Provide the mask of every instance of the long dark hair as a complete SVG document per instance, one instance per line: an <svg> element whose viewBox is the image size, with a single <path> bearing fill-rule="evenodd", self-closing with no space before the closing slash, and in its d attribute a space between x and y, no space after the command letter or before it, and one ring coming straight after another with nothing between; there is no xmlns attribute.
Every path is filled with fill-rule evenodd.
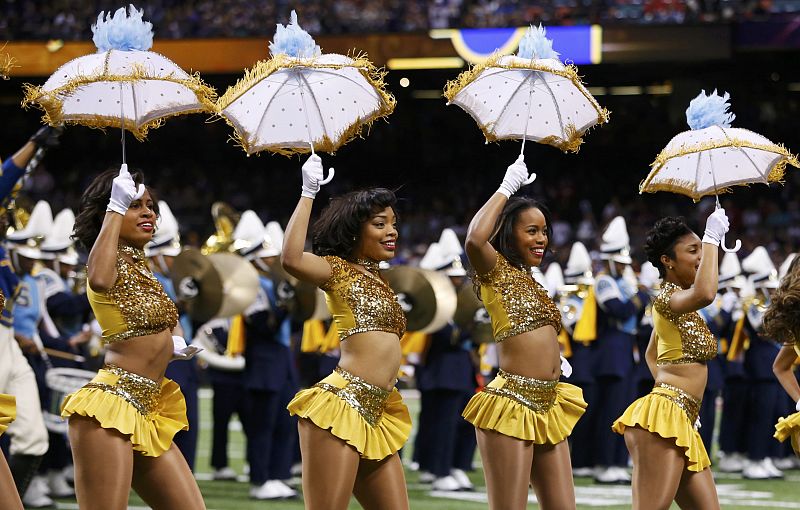
<svg viewBox="0 0 800 510"><path fill-rule="evenodd" d="M781 342L790 344L797 342L800 334L800 256L796 256L792 262L778 289L772 294L770 304L763 317L763 325L766 333L769 337Z"/></svg>
<svg viewBox="0 0 800 510"><path fill-rule="evenodd" d="M83 193L80 202L79 210L75 220L75 224L72 239L76 240L80 246L87 250L91 249L100 231L110 197L113 179L119 175L119 170L111 169L96 176ZM131 175L137 186L143 182L143 173L134 170ZM153 209L157 216L159 212L157 200L152 189L148 187L153 201Z"/></svg>
<svg viewBox="0 0 800 510"><path fill-rule="evenodd" d="M517 251L514 238L514 227L521 213L531 208L535 208L541 211L545 219L548 242L546 249L546 253L550 251L552 236L552 217L548 208L542 203L530 197L519 196L510 198L507 202L496 222L490 244L514 266L519 267L525 267L524 258Z"/></svg>
<svg viewBox="0 0 800 510"><path fill-rule="evenodd" d="M333 255L346 259L351 259L360 237L362 225L375 215L388 207L395 208L397 200L395 192L381 187L350 192L333 198L327 206L321 211L320 216L313 226L312 243L312 252L320 256Z"/></svg>
<svg viewBox="0 0 800 510"><path fill-rule="evenodd" d="M675 257L675 246L678 240L685 235L693 233L692 229L686 224L684 217L665 217L658 220L651 229L647 232L645 245L644 248L648 259L658 270L661 278L666 277L666 269L661 259L662 254L674 259Z"/></svg>

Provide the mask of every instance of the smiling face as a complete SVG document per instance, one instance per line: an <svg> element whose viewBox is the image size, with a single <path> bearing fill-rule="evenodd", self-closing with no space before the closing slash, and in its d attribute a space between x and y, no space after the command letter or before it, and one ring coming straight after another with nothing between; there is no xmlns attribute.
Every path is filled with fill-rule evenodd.
<svg viewBox="0 0 800 510"><path fill-rule="evenodd" d="M119 236L120 240L134 247L142 249L147 243L151 241L155 231L155 226L157 217L154 208L154 203L151 197L149 190L145 190L144 195L139 199L133 201L130 205L124 216Z"/></svg>
<svg viewBox="0 0 800 510"><path fill-rule="evenodd" d="M541 264L544 254L549 242L547 231L547 226L545 217L541 210L535 207L531 207L520 212L513 227L513 231L514 247L526 266L538 266Z"/></svg>
<svg viewBox="0 0 800 510"><path fill-rule="evenodd" d="M702 251L701 240L694 232L684 235L678 239L673 248L675 257L673 258L665 254L661 256L661 261L666 269L666 279L675 283L682 288L690 288L694 282L696 274L700 264L702 256Z"/></svg>
<svg viewBox="0 0 800 510"><path fill-rule="evenodd" d="M359 258L380 261L390 260L395 257L396 244L398 233L396 227L396 216L392 207L388 207L378 212L362 225L357 245L354 251L355 258Z"/></svg>

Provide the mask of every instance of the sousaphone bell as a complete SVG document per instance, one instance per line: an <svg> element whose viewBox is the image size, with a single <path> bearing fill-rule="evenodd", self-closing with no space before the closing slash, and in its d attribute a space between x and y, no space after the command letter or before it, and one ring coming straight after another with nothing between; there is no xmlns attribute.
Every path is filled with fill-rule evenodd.
<svg viewBox="0 0 800 510"><path fill-rule="evenodd" d="M259 288L258 273L248 261L238 255L223 252L204 255L197 249L186 249L174 259L171 271L171 278L179 298L183 301L187 312L194 321L205 322L213 318L221 318L230 317L241 313L255 301Z"/></svg>
<svg viewBox="0 0 800 510"><path fill-rule="evenodd" d="M453 317L456 310L457 300L456 290L449 278L444 273L408 266L396 266L384 271L383 275L396 295L402 307L407 320L407 331L429 333L437 331L446 325Z"/></svg>

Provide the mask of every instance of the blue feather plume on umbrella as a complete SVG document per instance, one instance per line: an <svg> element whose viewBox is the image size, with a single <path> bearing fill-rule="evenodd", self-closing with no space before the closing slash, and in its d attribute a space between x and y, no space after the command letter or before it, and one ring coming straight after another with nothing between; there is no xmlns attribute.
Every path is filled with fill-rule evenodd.
<svg viewBox="0 0 800 510"><path fill-rule="evenodd" d="M316 44L312 36L299 26L296 12L292 9L290 19L290 23L285 26L279 23L273 40L269 46L272 55L284 54L296 58L311 58L321 55L321 48Z"/></svg>
<svg viewBox="0 0 800 510"><path fill-rule="evenodd" d="M153 36L152 23L143 20L143 10L138 10L131 4L128 11L123 7L117 10L114 14L102 12L98 15L97 22L91 26L93 34L93 41L100 52L104 52L112 49L124 51L138 50L143 51L149 50L153 43Z"/></svg>
<svg viewBox="0 0 800 510"><path fill-rule="evenodd" d="M559 53L553 50L552 44L552 40L547 38L545 29L541 24L537 27L531 25L527 30L520 42L517 56L526 59L559 59Z"/></svg>
<svg viewBox="0 0 800 510"><path fill-rule="evenodd" d="M725 128L731 127L731 123L735 119L735 115L729 112L730 105L729 101L730 95L726 92L720 97L715 89L711 94L707 95L703 89L700 94L691 101L686 111L687 123L692 130L704 129L711 126L719 126Z"/></svg>

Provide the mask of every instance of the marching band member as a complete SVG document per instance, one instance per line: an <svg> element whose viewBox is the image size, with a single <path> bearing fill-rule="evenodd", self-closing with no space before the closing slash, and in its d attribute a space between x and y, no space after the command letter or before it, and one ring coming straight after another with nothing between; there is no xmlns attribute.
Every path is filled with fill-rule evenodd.
<svg viewBox="0 0 800 510"><path fill-rule="evenodd" d="M771 300L771 292L778 287L777 271L764 247L759 246L747 257L742 260L742 269L749 274L748 280L755 290L755 296L745 301L745 315L744 330L750 343L744 354L744 366L749 394L745 402L747 421L746 435L747 441L747 457L741 476L751 479L783 478L783 473L774 466L771 457L778 456L779 445L772 440L775 422L782 413L781 400L782 396L780 384L775 378L772 369L781 347L775 340L766 336L763 327L763 316Z"/></svg>
<svg viewBox="0 0 800 510"><path fill-rule="evenodd" d="M467 235L466 251L476 275L473 280L480 289L480 296L491 317L494 337L499 346L500 369L496 378L472 398L462 415L474 425L483 463L490 508L508 510L526 508L529 484L533 485L541 508L575 509L575 499L567 438L586 407L578 387L558 382L561 368L557 335L561 327L561 316L558 308L541 285L532 278L530 268L540 265L548 247L552 227L548 211L539 203L527 197L510 197L524 185L533 181L535 174L530 177L521 155L507 170L501 185L472 219Z"/></svg>
<svg viewBox="0 0 800 510"><path fill-rule="evenodd" d="M320 158L313 154L303 165L303 185L300 199L287 228L281 259L282 266L293 276L319 286L324 291L341 340L341 360L335 371L312 388L300 391L287 409L300 418L299 425L304 500L307 509L346 509L352 492L365 508L409 509L405 479L398 451L406 442L411 429L410 415L394 385L402 359L400 340L405 330L406 320L397 298L379 273L378 262L394 258L398 233L396 227L395 196L393 192L380 188L352 192L336 198L322 212L315 226L311 253L303 251L314 197L325 182Z"/></svg>
<svg viewBox="0 0 800 510"><path fill-rule="evenodd" d="M720 288L725 291L725 295L730 295L736 298L730 313L730 320L727 325L718 323L718 328L721 332L723 356L718 356L722 362L724 381L722 393L723 405L719 433L719 461L716 468L722 472L741 472L745 465L748 438L746 432L748 418L746 413L748 389L744 367L744 353L745 335L744 324L746 320L742 301L749 287L747 279L742 273L741 265L737 255L732 253L724 255L720 270ZM717 320L724 319L726 315L720 315Z"/></svg>
<svg viewBox="0 0 800 510"><path fill-rule="evenodd" d="M714 302L699 312L717 341L718 349L718 355L707 362L708 378L702 401L699 418L701 423L712 424L716 423L716 417L717 397L723 393L724 387L724 357L722 341L730 328L732 313L738 302L738 295L728 288L739 267L738 256L734 253L725 253L720 264L718 294ZM712 451L713 425L700 428L699 432L707 451Z"/></svg>
<svg viewBox="0 0 800 510"><path fill-rule="evenodd" d="M19 280L14 272L4 247L0 245L0 289L6 298L0 319L0 393L16 396L16 418L8 429L10 444L8 464L19 494L25 494L31 480L48 448L48 436L41 410L40 400L34 373L14 337L13 322L13 311ZM0 238L4 238L6 231L7 208L20 186L19 182L37 151L57 144L60 130L44 126L12 156L3 161L0 176L0 212Z"/></svg>
<svg viewBox="0 0 800 510"><path fill-rule="evenodd" d="M613 433L608 427L624 410L631 397L632 378L634 373L633 349L638 321L649 301L648 290L638 288L624 277L624 271L633 263L630 255L629 238L624 218L617 216L609 224L603 234L600 247L601 257L606 263L605 271L596 276L595 287L598 307L597 324L597 340L593 343L594 371L596 383L596 399L587 401L590 407L595 406L597 452L594 480L600 483L630 483L630 476L627 470L627 454L623 439Z"/></svg>
<svg viewBox="0 0 800 510"><path fill-rule="evenodd" d="M421 395L421 407L415 443L415 451L419 450L419 470L433 475L431 489L444 491L473 490L473 485L465 472L472 470L472 460L476 447L474 428L461 418L461 411L475 392L476 387L475 370L471 356L472 344L470 332L462 329L452 320L442 328L430 334L427 346L415 371L417 387ZM420 268L440 271L447 275L457 290L465 284L466 273L461 261L463 249L453 229L444 229L438 242L432 243L420 263Z"/></svg>
<svg viewBox="0 0 800 510"><path fill-rule="evenodd" d="M163 376L171 359L184 359L193 353L183 339L171 335L178 323L177 309L147 265L143 248L153 238L159 208L141 181L141 174L132 176L124 163L119 172L107 171L96 177L84 192L75 225L75 238L86 248L91 248L87 265L87 293L95 316L103 330L103 341L106 346L106 365L90 383L66 397L62 407L62 416L69 419L69 433L75 468L75 489L81 509L126 509L131 486L152 508L204 509L203 498L186 460L172 440L176 432L187 428L186 405L177 384Z"/></svg>
<svg viewBox="0 0 800 510"><path fill-rule="evenodd" d="M572 367L570 382L581 389L585 400L590 401L595 397L595 379L593 373L593 357L591 344L596 338L596 322L597 308L593 285L592 260L588 251L583 243L576 242L572 245L564 274L565 288L559 290L559 302L562 315L563 335L567 335L571 353L569 360ZM572 469L574 476L586 477L594 474L595 431L592 427L596 408L589 406L581 419L576 424L570 436Z"/></svg>
<svg viewBox="0 0 800 510"><path fill-rule="evenodd" d="M636 387L636 398L642 397L649 393L655 381L646 363L645 354L653 329L652 306L652 299L656 297L660 288L660 276L657 268L647 260L641 265L638 283L642 288L646 289L650 298L650 302L646 307L639 321L636 337L637 354L635 371Z"/></svg>
<svg viewBox="0 0 800 510"><path fill-rule="evenodd" d="M800 313L797 308L800 301L800 257L790 255L792 259L778 289L773 296L770 304L764 315L763 323L766 334L784 344L773 364L773 373L795 405L795 412L786 417L781 417L775 427L776 431L774 437L782 442L789 438L794 452L800 457L800 387L794 368L800 354L800 345L797 340L800 335Z"/></svg>
<svg viewBox="0 0 800 510"><path fill-rule="evenodd" d="M649 261L658 268L663 283L653 305L654 330L645 357L655 379L655 386L650 394L637 400L614 422L612 429L624 437L634 465L632 484L633 509L669 509L674 499L682 508L720 508L707 454L697 430L697 421L707 376L706 362L716 356L717 346L715 339L697 312L715 300L718 284L718 267L717 254L720 242L728 228L728 220L722 208L709 215L702 241L685 223L682 218L668 217L660 219L648 233L645 249Z"/></svg>
<svg viewBox="0 0 800 510"><path fill-rule="evenodd" d="M173 261L182 251L178 222L167 203L162 200L158 202L158 217L156 229L151 242L144 246L144 252L154 275L166 293L179 310L180 337L193 338L192 322L188 314L183 311L170 276ZM179 385L186 404L186 411L189 429L177 432L172 440L184 456L191 470L194 471L199 428L199 404L198 400L199 378L195 359L180 363L169 363L164 376Z"/></svg>
<svg viewBox="0 0 800 510"><path fill-rule="evenodd" d="M297 497L297 492L282 481L289 479L297 437L296 419L283 411L298 389L297 376L290 346L290 323L287 310L278 297L271 275L271 265L276 263L280 252L276 244L281 238L272 239L254 211L244 211L233 233L233 238L243 244L238 253L249 261L258 270L260 287L255 302L243 312L245 356L244 383L246 394L246 428L251 498L265 500Z"/></svg>

